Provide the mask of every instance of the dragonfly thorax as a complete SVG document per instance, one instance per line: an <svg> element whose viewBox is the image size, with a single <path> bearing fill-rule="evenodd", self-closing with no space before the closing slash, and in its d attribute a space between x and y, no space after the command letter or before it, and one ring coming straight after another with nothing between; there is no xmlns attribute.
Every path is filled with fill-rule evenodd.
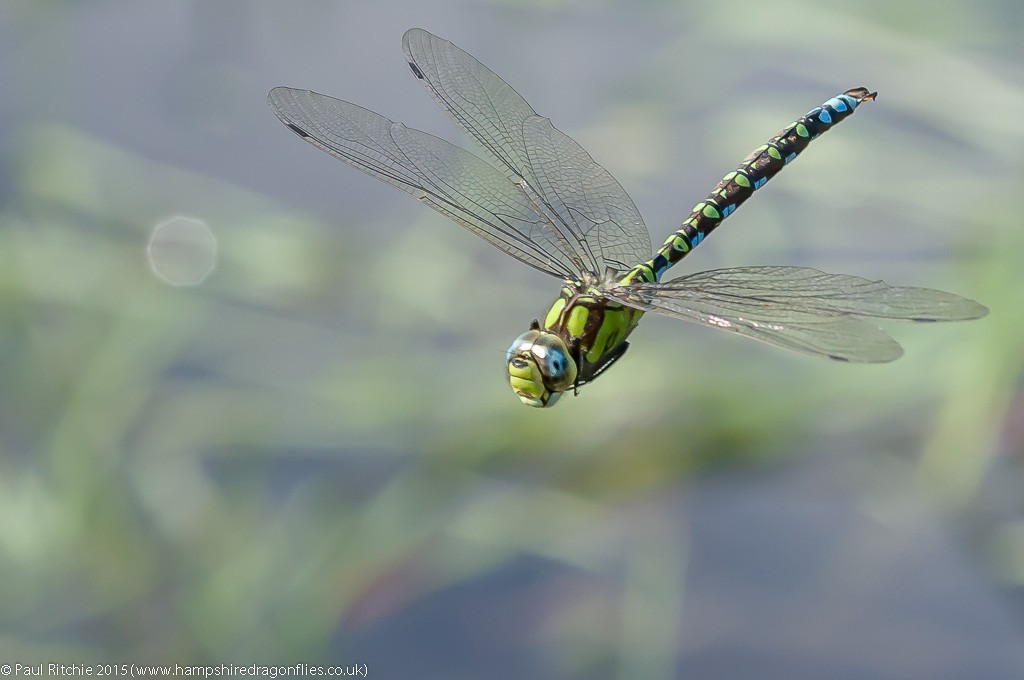
<svg viewBox="0 0 1024 680"><path fill-rule="evenodd" d="M531 329L517 338L508 349L506 355L509 383L524 404L536 407L547 407L556 403L561 393L573 387L577 377L577 366L565 342L556 334L543 330L535 323Z"/></svg>

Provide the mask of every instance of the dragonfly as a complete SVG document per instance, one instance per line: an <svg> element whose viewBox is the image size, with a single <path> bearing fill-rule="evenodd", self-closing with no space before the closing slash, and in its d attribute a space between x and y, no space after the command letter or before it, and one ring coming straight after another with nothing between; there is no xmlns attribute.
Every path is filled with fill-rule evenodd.
<svg viewBox="0 0 1024 680"><path fill-rule="evenodd" d="M308 90L277 86L268 95L269 104L282 123L310 144L365 173L407 193L519 261L561 281L560 293L545 315L514 340L505 355L508 383L524 405L550 408L569 390L576 394L624 356L630 336L646 311L736 333L774 346L844 362L886 363L900 357L904 350L874 320L953 321L981 318L989 310L971 299L930 288L895 286L876 280L797 266L746 266L702 271L662 281L664 273L687 255L758 189L801 153L811 141L841 122L878 94L862 87L845 90L788 125L727 173L653 255L649 233L637 207L622 186L584 148L537 113L509 84L461 48L423 29L412 28L403 35L403 49L410 69L450 118L482 148L486 158L354 104Z"/></svg>

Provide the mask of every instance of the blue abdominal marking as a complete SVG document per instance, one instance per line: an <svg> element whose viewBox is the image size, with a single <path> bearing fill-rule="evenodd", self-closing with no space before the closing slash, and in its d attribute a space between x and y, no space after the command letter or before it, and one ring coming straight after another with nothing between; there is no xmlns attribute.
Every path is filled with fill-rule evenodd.
<svg viewBox="0 0 1024 680"><path fill-rule="evenodd" d="M848 106L847 102L840 98L836 97L829 100L824 104L827 106L831 106L835 111L840 113L845 112L848 108L852 108L852 106Z"/></svg>

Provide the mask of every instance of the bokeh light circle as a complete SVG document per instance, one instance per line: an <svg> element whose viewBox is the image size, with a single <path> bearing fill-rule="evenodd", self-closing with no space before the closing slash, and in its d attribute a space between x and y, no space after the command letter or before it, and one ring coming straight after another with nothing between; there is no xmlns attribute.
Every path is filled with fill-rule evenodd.
<svg viewBox="0 0 1024 680"><path fill-rule="evenodd" d="M151 271L164 282L176 286L197 286L215 270L217 255L217 239L213 232L203 220L179 215L160 223L154 227L146 251Z"/></svg>

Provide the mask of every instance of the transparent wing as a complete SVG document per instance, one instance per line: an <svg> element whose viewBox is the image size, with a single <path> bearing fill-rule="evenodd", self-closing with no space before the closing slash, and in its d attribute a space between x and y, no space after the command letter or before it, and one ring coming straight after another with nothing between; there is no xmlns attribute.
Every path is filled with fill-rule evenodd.
<svg viewBox="0 0 1024 680"><path fill-rule="evenodd" d="M269 92L268 100L278 118L300 136L318 148L364 172L408 193L510 255L547 274L563 279L577 277L577 263L567 255L562 232L552 225L549 218L538 214L527 195L490 164L473 154L432 135L410 128L356 105L307 90L278 87Z"/></svg>
<svg viewBox="0 0 1024 680"><path fill-rule="evenodd" d="M608 291L608 297L635 307L724 329L785 348L847 361L866 362L884 362L894 360L902 354L902 349L890 336L866 319L896 319L918 321L953 321L979 318L987 313L987 308L972 300L934 289L895 286L850 275L828 273L801 267L761 266L704 271L658 284L638 284Z"/></svg>
<svg viewBox="0 0 1024 680"><path fill-rule="evenodd" d="M412 70L458 126L478 141L511 181L522 186L541 213L547 215L562 232L571 251L565 254L579 258L581 266L600 276L608 266L623 271L651 258L650 236L633 201L617 181L577 143L537 114L521 96L501 78L466 52L449 42L420 29L411 29L403 36L403 48Z"/></svg>
<svg viewBox="0 0 1024 680"><path fill-rule="evenodd" d="M553 126L548 118L533 115L523 123L523 133L538 191L546 198L545 209L556 216L556 223L573 225L575 233L581 234L586 250L597 260L600 268L593 273L602 274L607 266L623 272L652 257L648 232L636 207L630 198L607 170L593 160L579 144Z"/></svg>

